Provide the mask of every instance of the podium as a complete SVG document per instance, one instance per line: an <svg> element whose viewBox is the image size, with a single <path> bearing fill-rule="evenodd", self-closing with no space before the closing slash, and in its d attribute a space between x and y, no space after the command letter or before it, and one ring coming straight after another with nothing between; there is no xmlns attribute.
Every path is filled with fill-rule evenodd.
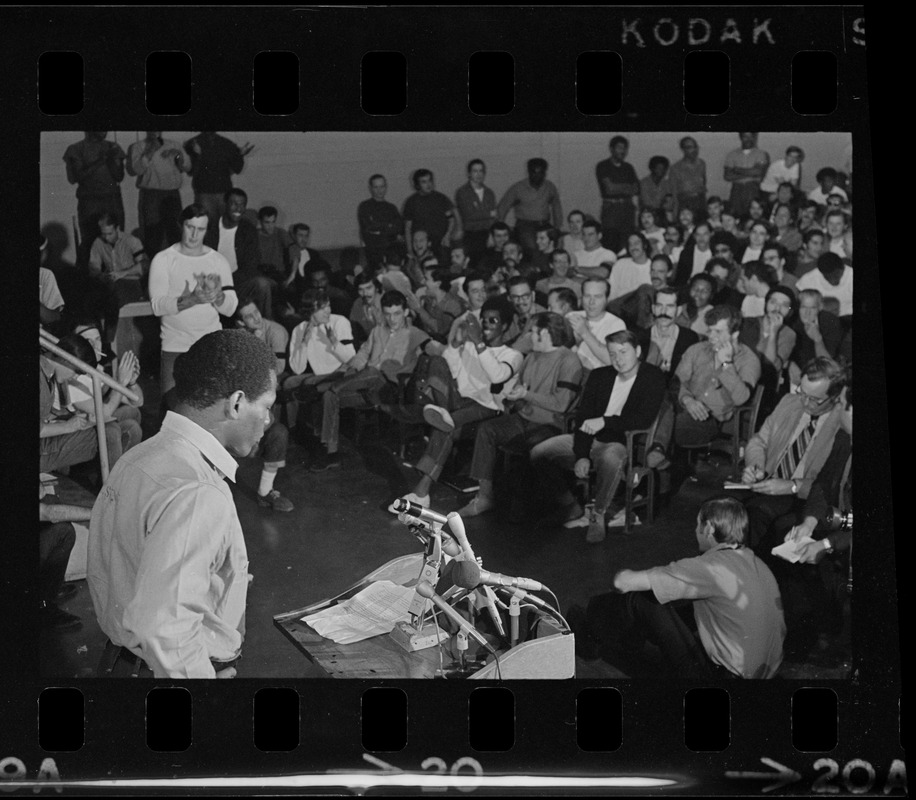
<svg viewBox="0 0 916 800"><path fill-rule="evenodd" d="M339 594L304 607L275 615L274 624L286 638L312 662L333 678L393 679L442 677L440 667L447 667L455 660L446 646L449 640L445 638L443 645L408 653L387 634L378 635L352 644L339 644L321 636L300 618L348 600L374 581L385 580L407 587L415 586L424 562L423 553L414 553L396 558L382 565ZM492 656L474 672L456 677L476 679L563 679L575 677L574 635L564 630L550 615L535 608L528 629L534 633L514 647L498 648L499 670Z"/></svg>

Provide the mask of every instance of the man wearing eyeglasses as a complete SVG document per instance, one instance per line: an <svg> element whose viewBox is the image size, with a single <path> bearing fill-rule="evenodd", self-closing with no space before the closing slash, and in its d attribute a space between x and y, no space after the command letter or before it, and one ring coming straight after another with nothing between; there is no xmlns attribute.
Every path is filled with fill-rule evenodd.
<svg viewBox="0 0 916 800"><path fill-rule="evenodd" d="M752 491L745 503L750 519L750 543L753 547L761 540L773 522L793 510L798 500L804 500L830 452L842 416L836 405L846 380L844 369L830 358L818 357L810 361L804 369L798 393L785 395L745 448L745 467L740 481Z"/></svg>

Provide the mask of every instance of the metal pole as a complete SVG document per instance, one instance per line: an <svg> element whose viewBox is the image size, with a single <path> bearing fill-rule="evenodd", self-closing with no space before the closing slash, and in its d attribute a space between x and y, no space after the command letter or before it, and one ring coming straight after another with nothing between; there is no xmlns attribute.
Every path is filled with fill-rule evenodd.
<svg viewBox="0 0 916 800"><path fill-rule="evenodd" d="M93 385L93 392L96 420L96 428L98 440L100 465L102 482L103 484L107 481L109 474L109 456L107 448L107 442L105 430L106 426L104 415L104 406L102 396L102 389L98 374L94 372L91 376Z"/></svg>
<svg viewBox="0 0 916 800"><path fill-rule="evenodd" d="M133 402L139 402L141 398L137 394L113 379L103 372L89 365L78 358L63 350L56 345L56 339L45 331L40 328L40 346L46 349L82 372L98 378L98 380L120 393Z"/></svg>

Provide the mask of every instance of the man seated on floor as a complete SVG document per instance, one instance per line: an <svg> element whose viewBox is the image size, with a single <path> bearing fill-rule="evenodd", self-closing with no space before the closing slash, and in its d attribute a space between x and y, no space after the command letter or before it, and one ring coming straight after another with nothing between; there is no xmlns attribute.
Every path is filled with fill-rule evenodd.
<svg viewBox="0 0 916 800"><path fill-rule="evenodd" d="M838 407L838 401L845 382L845 371L829 358L817 357L805 366L798 393L786 394L745 447L745 466L740 480L751 490L745 501L750 521L749 544L754 547L763 539L774 520L794 509L799 501L806 499L813 482L828 456L843 415L843 409Z"/></svg>
<svg viewBox="0 0 916 800"><path fill-rule="evenodd" d="M407 299L401 292L390 290L382 294L381 303L385 324L373 328L368 339L352 359L338 369L338 379L323 392L321 441L327 450L311 465L311 471L320 471L339 466L339 420L341 408L356 407L370 407L377 403L383 392L397 396L400 375L407 376L413 371L420 351L430 339L427 333L410 325L407 319Z"/></svg>
<svg viewBox="0 0 916 800"><path fill-rule="evenodd" d="M514 386L524 358L521 353L502 342L513 318L513 307L503 296L487 299L480 311L481 320L478 326L459 322L453 327L447 347L443 348L441 356L431 358L428 375L428 387L431 403L424 407L423 416L432 427L426 451L415 467L423 475L406 499L424 506L429 507L429 491L433 481L438 479L455 443L460 436L464 425L491 418L504 411L503 398Z"/></svg>
<svg viewBox="0 0 916 800"><path fill-rule="evenodd" d="M558 501L562 509L564 528L588 527L586 542L596 543L604 540L607 527L622 527L625 523L625 508L613 509L614 497L627 462L626 431L649 428L655 420L664 395L666 383L664 374L658 367L640 362L641 349L635 334L629 331L620 331L606 336L607 347L614 365L593 370L588 376L581 401L576 410L576 433L558 435L535 446L531 453L531 462L547 496L564 487ZM596 470L596 487L593 511L587 515L564 483L571 468L577 479L587 479L593 463Z"/></svg>
<svg viewBox="0 0 916 800"><path fill-rule="evenodd" d="M175 411L167 414L160 431L121 459L94 504L89 529L87 579L99 626L108 639L99 670L99 677L233 678L244 638L246 602L249 580L246 544L228 481L234 481L238 465L233 456L249 456L263 435L276 397L276 358L264 342L239 330L219 330L203 336L178 358L175 367Z"/></svg>
<svg viewBox="0 0 916 800"><path fill-rule="evenodd" d="M634 678L646 668L641 654L647 639L658 647L672 677L696 679L731 678L765 679L774 677L783 660L783 643L786 631L778 585L770 569L745 545L748 523L746 511L738 500L729 497L706 500L697 516L696 538L701 555L645 570L620 570L613 579L614 592L592 597L586 612L573 607L567 615L576 633L577 652L584 658L604 657Z"/></svg>
<svg viewBox="0 0 916 800"><path fill-rule="evenodd" d="M575 339L575 350L585 370L590 370L611 364L610 357L606 344L606 337L610 334L627 329L624 321L606 309L609 292L609 284L604 278L589 278L584 281L582 291L582 310L570 313L566 318L572 327Z"/></svg>
<svg viewBox="0 0 916 800"><path fill-rule="evenodd" d="M496 503L493 481L499 445L511 443L522 444L527 450L542 441L561 432L564 426L564 414L579 391L582 373L581 362L570 349L573 339L567 322L560 315L544 312L534 317L532 328L532 352L527 355L520 370L517 384L504 395L506 401L520 401L510 412L481 423L477 430L469 477L479 480L479 494L459 512L463 516L474 516L493 509Z"/></svg>

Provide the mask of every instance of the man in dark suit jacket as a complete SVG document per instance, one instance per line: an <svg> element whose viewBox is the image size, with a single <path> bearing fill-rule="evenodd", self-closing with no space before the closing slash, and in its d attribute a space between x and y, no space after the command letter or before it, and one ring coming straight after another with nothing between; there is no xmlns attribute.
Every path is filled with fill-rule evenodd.
<svg viewBox="0 0 916 800"><path fill-rule="evenodd" d="M704 221L697 224L687 241L679 257L673 282L675 286L682 288L686 287L692 275L705 269L706 264L713 255L710 244L712 232L708 223Z"/></svg>
<svg viewBox="0 0 916 800"><path fill-rule="evenodd" d="M254 224L245 217L248 196L241 188L232 188L224 196L224 211L222 215L208 218L208 227L204 240L205 245L223 254L229 262L233 273L234 287L238 293L243 290L250 291L259 311L264 318L273 319L272 298L276 284L260 272L260 255L259 234Z"/></svg>
<svg viewBox="0 0 916 800"><path fill-rule="evenodd" d="M614 366L598 368L589 375L576 416L576 432L551 438L533 448L530 458L547 494L565 485L566 474L571 468L578 479L587 478L593 461L596 465L597 481L594 510L586 516L567 487L558 500L565 509L566 527L589 527L586 539L591 544L605 539L606 527L623 527L625 510L613 511L607 525L605 516L611 509L616 490L626 464L626 431L651 427L657 415L666 389L665 374L657 367L640 361L641 349L635 334L625 330L608 335L606 342Z"/></svg>

